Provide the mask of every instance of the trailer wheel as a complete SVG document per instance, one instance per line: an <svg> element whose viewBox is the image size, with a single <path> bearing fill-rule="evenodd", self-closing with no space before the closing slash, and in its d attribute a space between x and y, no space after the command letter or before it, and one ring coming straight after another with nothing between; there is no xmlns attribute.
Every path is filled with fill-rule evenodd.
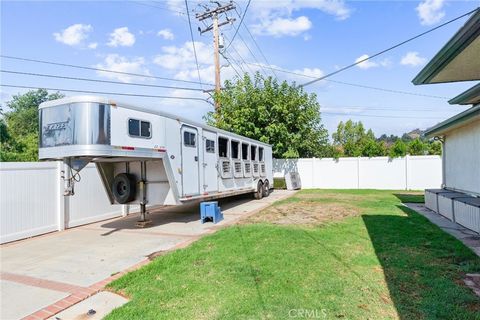
<svg viewBox="0 0 480 320"><path fill-rule="evenodd" d="M268 180L265 180L263 184L263 197L268 197L270 193L270 189L269 182Z"/></svg>
<svg viewBox="0 0 480 320"><path fill-rule="evenodd" d="M263 185L262 181L258 181L257 188L256 192L254 194L254 198L258 200L262 199L263 197L264 192Z"/></svg>
<svg viewBox="0 0 480 320"><path fill-rule="evenodd" d="M115 199L118 203L123 204L130 202L135 199L136 191L136 185L135 178L133 175L125 173L121 173L115 176L112 186L113 195Z"/></svg>

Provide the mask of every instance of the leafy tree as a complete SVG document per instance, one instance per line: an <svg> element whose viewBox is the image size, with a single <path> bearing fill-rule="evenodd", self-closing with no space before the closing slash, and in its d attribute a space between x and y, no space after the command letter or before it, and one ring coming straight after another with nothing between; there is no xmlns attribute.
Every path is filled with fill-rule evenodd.
<svg viewBox="0 0 480 320"><path fill-rule="evenodd" d="M425 155L427 152L428 154L428 148L427 144L422 141L418 138L417 138L413 140L408 144L408 153L411 155Z"/></svg>
<svg viewBox="0 0 480 320"><path fill-rule="evenodd" d="M306 94L301 87L290 85L285 81L280 83L270 77L265 78L258 73L252 78L246 73L243 78L233 81L226 81L224 85L225 89L215 96L221 107L217 112L210 112L205 117L208 124L273 145L273 157L280 158L313 157L332 156L332 149L328 145L328 133L321 123L320 107L315 94Z"/></svg>
<svg viewBox="0 0 480 320"><path fill-rule="evenodd" d="M349 120L344 123L340 122L337 127L337 131L332 134L333 144L340 152L342 156L353 157L363 156L372 157L385 155L386 151L386 145L381 141L377 141L372 130L370 128L366 133L362 122L354 122Z"/></svg>
<svg viewBox="0 0 480 320"><path fill-rule="evenodd" d="M433 155L441 155L442 153L442 146L441 142L437 141L431 141L428 146L428 154Z"/></svg>
<svg viewBox="0 0 480 320"><path fill-rule="evenodd" d="M407 154L407 146L405 142L401 139L397 139L391 147L389 153L390 158L403 157Z"/></svg>
<svg viewBox="0 0 480 320"><path fill-rule="evenodd" d="M1 121L0 126L1 140L0 161L38 161L38 106L42 103L46 101L62 98L63 94L57 93L49 94L47 90L43 89L39 89L30 91L24 94L15 95L12 99L6 103L7 111L3 112L4 108L1 108L4 117Z"/></svg>

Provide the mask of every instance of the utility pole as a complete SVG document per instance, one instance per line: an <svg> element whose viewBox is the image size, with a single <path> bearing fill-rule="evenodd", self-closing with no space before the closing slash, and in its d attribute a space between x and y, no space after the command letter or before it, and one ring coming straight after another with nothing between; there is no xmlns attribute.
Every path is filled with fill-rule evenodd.
<svg viewBox="0 0 480 320"><path fill-rule="evenodd" d="M196 17L199 21L203 21L207 19L212 19L212 24L208 26L202 30L199 26L198 31L202 34L209 31L213 31L214 54L215 76L215 91L217 94L220 93L221 88L220 67L220 59L219 52L220 48L219 41L219 28L224 25L233 23L237 19L233 18L229 18L228 15L223 22L219 22L219 16L231 10L235 9L235 5L231 2L223 6L219 1L211 1L211 3L216 4L216 7L211 8L207 6L203 6L205 9L205 11L201 13L197 13ZM215 111L218 111L219 107L220 107L219 102L215 99Z"/></svg>

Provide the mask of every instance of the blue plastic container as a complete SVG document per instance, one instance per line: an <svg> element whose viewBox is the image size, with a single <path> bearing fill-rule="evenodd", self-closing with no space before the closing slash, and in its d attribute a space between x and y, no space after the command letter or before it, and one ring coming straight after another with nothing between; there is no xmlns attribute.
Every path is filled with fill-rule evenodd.
<svg viewBox="0 0 480 320"><path fill-rule="evenodd" d="M200 202L201 222L202 224L208 221L212 221L215 224L223 220L223 214L222 214L219 206L217 201L213 201L209 202Z"/></svg>

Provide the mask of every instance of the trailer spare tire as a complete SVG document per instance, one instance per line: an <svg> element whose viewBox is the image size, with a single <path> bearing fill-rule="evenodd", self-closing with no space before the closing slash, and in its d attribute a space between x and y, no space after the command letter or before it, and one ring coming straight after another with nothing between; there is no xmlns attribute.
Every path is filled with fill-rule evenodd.
<svg viewBox="0 0 480 320"><path fill-rule="evenodd" d="M135 175L125 173L121 173L115 176L112 187L113 194L115 199L118 203L123 204L130 202L135 199L136 191L136 186Z"/></svg>

